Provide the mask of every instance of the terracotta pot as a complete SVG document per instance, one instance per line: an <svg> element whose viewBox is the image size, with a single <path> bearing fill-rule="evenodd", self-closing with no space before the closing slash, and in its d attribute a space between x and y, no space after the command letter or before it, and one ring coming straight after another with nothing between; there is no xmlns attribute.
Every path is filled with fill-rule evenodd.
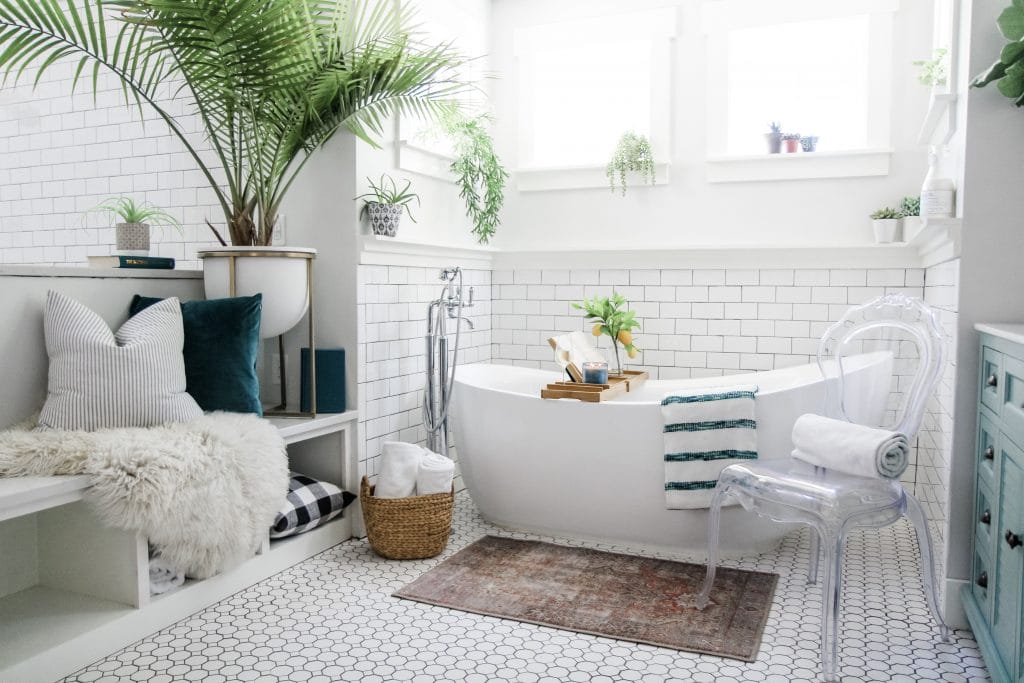
<svg viewBox="0 0 1024 683"><path fill-rule="evenodd" d="M787 139L783 139L782 142L785 148L785 153L795 153L800 151L800 138L789 138Z"/></svg>

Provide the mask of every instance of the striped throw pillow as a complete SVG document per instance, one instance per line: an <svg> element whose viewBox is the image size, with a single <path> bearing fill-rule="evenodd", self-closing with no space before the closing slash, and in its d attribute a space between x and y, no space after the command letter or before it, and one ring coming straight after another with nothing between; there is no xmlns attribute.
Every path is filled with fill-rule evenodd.
<svg viewBox="0 0 1024 683"><path fill-rule="evenodd" d="M93 430L105 428L140 427L191 420L202 415L202 410L186 390L186 379L182 351L184 339L180 305L176 298L167 299L130 319L114 334L100 316L80 303L55 291L49 291L44 312L45 343L49 357L48 395L39 419L39 427L68 430Z"/></svg>

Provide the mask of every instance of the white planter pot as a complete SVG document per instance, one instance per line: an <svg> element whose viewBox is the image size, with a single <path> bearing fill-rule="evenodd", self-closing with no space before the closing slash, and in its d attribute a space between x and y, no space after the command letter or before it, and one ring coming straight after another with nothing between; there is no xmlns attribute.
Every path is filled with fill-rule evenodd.
<svg viewBox="0 0 1024 683"><path fill-rule="evenodd" d="M150 250L150 225L143 223L117 223L115 227L115 245L117 253L128 255L147 256Z"/></svg>
<svg viewBox="0 0 1024 683"><path fill-rule="evenodd" d="M902 240L908 242L912 241L921 231L923 227L923 222L921 216L906 216L901 219L902 223Z"/></svg>
<svg viewBox="0 0 1024 683"><path fill-rule="evenodd" d="M872 223L876 243L890 243L898 241L899 233L899 219L874 219Z"/></svg>
<svg viewBox="0 0 1024 683"><path fill-rule="evenodd" d="M308 262L316 255L316 249L289 247L223 247L198 252L198 256L203 259L205 292L207 299L232 297L230 279L231 265L234 261L235 279L234 296L251 296L262 293L261 338L275 337L293 328L302 318L308 308L309 288L307 277Z"/></svg>

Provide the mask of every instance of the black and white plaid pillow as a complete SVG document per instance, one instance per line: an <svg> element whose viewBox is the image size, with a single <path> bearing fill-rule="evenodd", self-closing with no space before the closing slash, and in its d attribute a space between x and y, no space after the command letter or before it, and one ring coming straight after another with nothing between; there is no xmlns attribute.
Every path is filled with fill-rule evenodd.
<svg viewBox="0 0 1024 683"><path fill-rule="evenodd" d="M355 495L343 490L331 483L320 481L293 471L290 475L289 487L286 502L277 515L270 532L270 538L280 538L305 532L340 515L344 509L356 499Z"/></svg>

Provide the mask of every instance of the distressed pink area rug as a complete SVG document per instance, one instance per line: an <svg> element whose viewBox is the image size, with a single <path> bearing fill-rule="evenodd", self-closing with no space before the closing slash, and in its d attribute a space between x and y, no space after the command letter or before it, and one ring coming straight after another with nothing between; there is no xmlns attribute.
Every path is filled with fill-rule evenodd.
<svg viewBox="0 0 1024 683"><path fill-rule="evenodd" d="M483 537L396 592L393 596L463 611L628 641L755 662L778 579L778 575L719 567L709 606L702 612L693 605L706 571L702 565L611 553L596 550L490 536Z"/></svg>

